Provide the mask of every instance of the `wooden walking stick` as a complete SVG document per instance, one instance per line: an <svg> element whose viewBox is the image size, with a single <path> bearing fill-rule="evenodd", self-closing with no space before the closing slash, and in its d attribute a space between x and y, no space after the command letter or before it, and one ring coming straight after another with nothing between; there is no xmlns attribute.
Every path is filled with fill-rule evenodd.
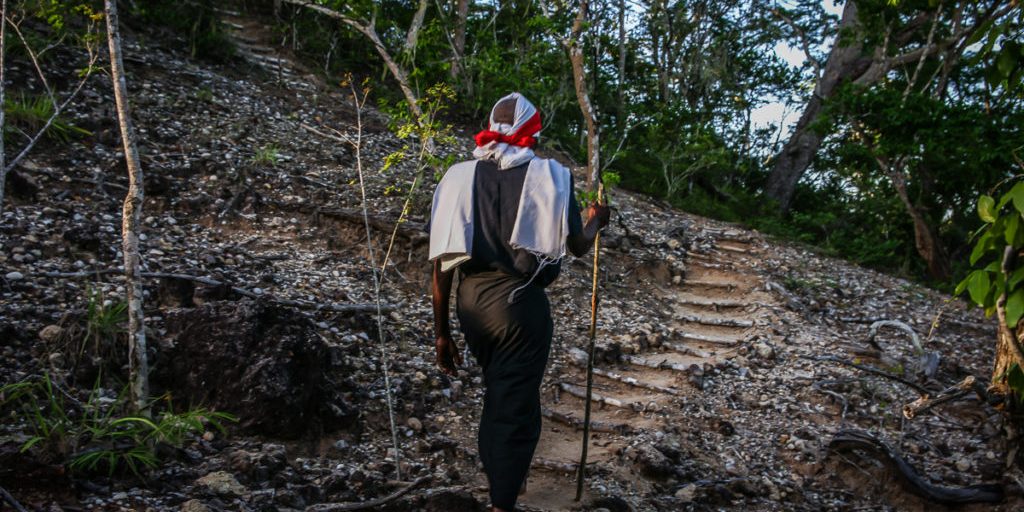
<svg viewBox="0 0 1024 512"><path fill-rule="evenodd" d="M595 354L596 324L598 305L598 287L600 252L600 229L594 238L594 251L590 324L588 333L589 339L586 386L586 392L581 456L577 474L577 484L575 501L579 501L582 497L588 451L591 417L591 403L593 380L593 373ZM603 200L604 186L598 182L597 203L601 204Z"/></svg>
<svg viewBox="0 0 1024 512"><path fill-rule="evenodd" d="M603 202L604 190L600 175L599 154L600 150L598 125L595 112L587 91L584 57L580 41L585 25L590 0L579 0L579 8L576 14L569 39L565 40L572 69L575 89L581 112L587 127L588 181L591 190L597 190L596 199L597 205ZM589 342L583 440L581 456L577 474L577 487L575 501L579 501L582 497L589 441L596 330L596 323L598 303L598 273L600 254L600 229L594 238L594 250L591 313L589 332Z"/></svg>

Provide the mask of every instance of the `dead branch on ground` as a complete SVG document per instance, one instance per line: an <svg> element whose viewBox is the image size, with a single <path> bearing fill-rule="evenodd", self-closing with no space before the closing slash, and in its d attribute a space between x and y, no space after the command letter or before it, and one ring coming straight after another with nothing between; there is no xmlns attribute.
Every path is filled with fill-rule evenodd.
<svg viewBox="0 0 1024 512"><path fill-rule="evenodd" d="M306 512L335 512L364 510L379 507L396 500L407 494L421 485L431 480L432 476L428 475L416 479L404 487L387 496L374 500L356 503L327 503L314 505L306 508Z"/></svg>
<svg viewBox="0 0 1024 512"><path fill-rule="evenodd" d="M873 454L881 458L883 463L891 467L910 492L932 502L949 505L975 503L998 503L1004 499L1004 491L1002 486L997 484L980 484L959 488L942 487L934 485L922 478L912 466L900 455L890 448L887 444L866 432L857 430L842 430L835 435L828 445L828 453L841 453L857 450Z"/></svg>
<svg viewBox="0 0 1024 512"><path fill-rule="evenodd" d="M979 398L984 398L984 391L979 384L977 384L974 376L967 376L963 381L942 391L933 397L923 396L913 402L905 405L902 410L905 418L910 419L939 405L957 400L969 394L973 391L978 393Z"/></svg>
<svg viewBox="0 0 1024 512"><path fill-rule="evenodd" d="M328 311L342 313L367 313L376 311L376 304L340 304L310 301L295 299L283 299L264 293L260 294L247 289L231 285L212 278L179 273L153 272L140 272L139 277L181 279L213 287L230 286L231 291L244 297L268 301L278 305L303 309ZM121 269L99 269L99 270L75 272L46 272L39 275L50 278L80 278L121 273ZM396 309L397 305L382 305L382 310L390 312Z"/></svg>
<svg viewBox="0 0 1024 512"><path fill-rule="evenodd" d="M800 357L808 360L822 362L831 362L847 366L898 382L907 386L915 390L921 395L926 396L930 392L922 386L892 373L875 367L870 365L862 364L835 356L813 356L801 355Z"/></svg>

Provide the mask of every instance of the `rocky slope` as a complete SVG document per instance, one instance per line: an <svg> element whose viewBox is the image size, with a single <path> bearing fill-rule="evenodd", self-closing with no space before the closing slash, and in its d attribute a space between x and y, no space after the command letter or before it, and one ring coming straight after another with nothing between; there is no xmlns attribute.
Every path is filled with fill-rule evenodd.
<svg viewBox="0 0 1024 512"><path fill-rule="evenodd" d="M190 60L175 41L127 40L129 81L146 173L144 264L155 391L171 393L177 403L200 403L241 416L229 437L211 430L145 477L66 474L58 467L16 452L25 430L15 416L4 417L0 484L29 507L98 510L275 510L382 497L395 489L396 461L406 480L429 476L429 483L385 506L387 510L473 510L485 506L486 483L477 467L475 433L482 394L480 372L470 363L452 380L433 368L423 207L431 187L416 197L411 217L400 227L383 287L384 337L401 447L397 460L391 446L382 361L354 149L336 138L356 139L355 112L346 91L318 84L281 52L265 43L258 21L233 17L244 53L226 66ZM986 380L994 343L992 321L939 293L741 229L679 212L647 197L616 190L614 220L603 241L596 415L587 496L581 505L572 501L583 404L575 394L584 381L578 354L587 342L591 259L570 260L549 292L557 324L544 394L545 428L523 505L528 510L669 510L692 509L778 510L925 509L932 505L905 490L882 460L863 451L834 453L828 442L843 429L868 430L899 453L934 485L953 488L980 482L1001 484L1009 497L995 509L1012 510L1020 507L1020 471L1004 465L1015 449L1004 439L1001 414L971 395L908 420L902 406L972 376ZM19 172L20 185L0 221L0 331L3 337L0 383L15 382L45 370L87 389L100 370L117 376L123 358L115 345L95 359L79 345L89 302L115 304L123 294L120 266L119 210L126 183L107 82L96 76L68 116L93 136L37 149ZM415 173L408 163L380 173L384 157L407 143L391 135L382 114L364 111L362 155L376 256L380 259ZM872 337L875 320L898 320L915 332L931 364L922 363L905 331L883 327ZM882 368L881 375L852 367L839 360ZM447 154L468 155L468 146L441 148Z"/></svg>

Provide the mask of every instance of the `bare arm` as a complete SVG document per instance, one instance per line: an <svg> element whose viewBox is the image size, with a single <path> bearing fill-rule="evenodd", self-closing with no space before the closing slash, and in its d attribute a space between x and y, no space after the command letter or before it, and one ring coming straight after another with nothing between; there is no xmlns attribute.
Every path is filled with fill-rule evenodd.
<svg viewBox="0 0 1024 512"><path fill-rule="evenodd" d="M567 245L570 252L577 257L581 257L586 254L593 245L598 232L608 224L610 219L610 209L605 205L598 204L592 205L587 209L588 219L581 234L567 237Z"/></svg>
<svg viewBox="0 0 1024 512"><path fill-rule="evenodd" d="M432 301L434 317L434 325L436 356L436 362L441 371L450 375L456 375L457 367L463 363L457 347L451 335L450 324L450 298L454 271L442 272L441 263L438 258L433 265L432 290Z"/></svg>

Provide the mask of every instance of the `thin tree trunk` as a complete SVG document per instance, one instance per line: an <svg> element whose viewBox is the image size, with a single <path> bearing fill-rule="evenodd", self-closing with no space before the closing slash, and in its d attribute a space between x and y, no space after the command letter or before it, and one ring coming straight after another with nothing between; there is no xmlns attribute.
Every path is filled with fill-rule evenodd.
<svg viewBox="0 0 1024 512"><path fill-rule="evenodd" d="M0 213L2 213L4 204L5 194L5 185L7 174L6 168L5 151L3 136L5 125L5 64L4 60L6 47L5 46L7 7L7 0L2 0L0 3Z"/></svg>
<svg viewBox="0 0 1024 512"><path fill-rule="evenodd" d="M451 77L456 80L462 72L462 64L465 54L466 32L469 4L469 0L457 0L456 22L453 49L453 60L451 70Z"/></svg>
<svg viewBox="0 0 1024 512"><path fill-rule="evenodd" d="M625 75L626 59L626 41L627 35L625 25L625 15L626 9L625 0L619 0L619 10L618 14L619 28L619 43L618 78L618 114L620 126L625 126L624 117L625 108L624 103Z"/></svg>
<svg viewBox="0 0 1024 512"><path fill-rule="evenodd" d="M420 0L418 8L414 16L407 34L404 51L409 54L414 54L417 45L418 35L424 22L429 0Z"/></svg>
<svg viewBox="0 0 1024 512"><path fill-rule="evenodd" d="M919 255L926 263L930 277L940 281L945 281L949 279L951 271L949 259L931 224L927 222L921 211L912 201L907 190L906 177L899 161L892 165L880 156L875 158L884 172L888 175L913 222L915 239L915 247Z"/></svg>
<svg viewBox="0 0 1024 512"><path fill-rule="evenodd" d="M137 411L148 415L148 372L147 349L142 301L143 293L140 271L141 259L139 248L139 237L140 221L144 197L143 186L143 171L140 162L131 121L118 27L117 0L105 0L105 6L112 79L118 118L129 177L129 190L124 201L122 223L122 243L126 280L129 326L129 367L132 404Z"/></svg>
<svg viewBox="0 0 1024 512"><path fill-rule="evenodd" d="M587 189L597 191L600 183L598 175L600 170L599 161L599 130L595 112L588 93L584 57L581 45L581 35L588 5L588 0L580 0L580 6L572 28L571 36L567 43L573 75L576 96L587 127L587 167Z"/></svg>

